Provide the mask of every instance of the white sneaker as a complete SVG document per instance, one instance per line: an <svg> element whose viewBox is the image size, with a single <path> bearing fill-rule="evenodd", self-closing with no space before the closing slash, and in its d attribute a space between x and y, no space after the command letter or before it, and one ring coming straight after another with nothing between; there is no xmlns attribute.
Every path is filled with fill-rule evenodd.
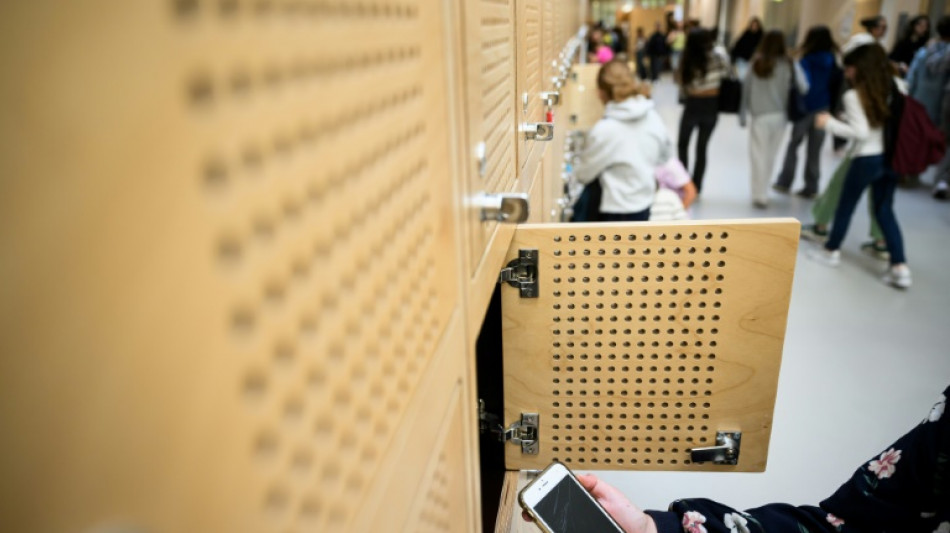
<svg viewBox="0 0 950 533"><path fill-rule="evenodd" d="M830 251L822 247L822 248L810 250L806 254L809 259L830 267L836 267L840 265L840 251L838 250Z"/></svg>
<svg viewBox="0 0 950 533"><path fill-rule="evenodd" d="M912 278L910 270L905 264L900 266L892 266L886 271L882 279L886 283L897 288L906 289L912 285Z"/></svg>

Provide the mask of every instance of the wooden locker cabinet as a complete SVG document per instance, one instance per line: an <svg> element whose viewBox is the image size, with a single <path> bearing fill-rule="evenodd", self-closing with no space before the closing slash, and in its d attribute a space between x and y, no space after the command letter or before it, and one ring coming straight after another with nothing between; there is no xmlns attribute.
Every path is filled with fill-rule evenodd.
<svg viewBox="0 0 950 533"><path fill-rule="evenodd" d="M537 298L524 298L516 287L502 286L505 425L521 420L526 413L539 418L537 454L525 454L519 445L506 446L507 469L542 469L556 458L574 468L622 470L764 471L798 242L799 223L792 219L747 221L703 221L675 223L522 225L516 230L506 260L513 260L528 250L537 256ZM737 465L696 464L690 461L689 449L715 445L717 431L742 432Z"/></svg>
<svg viewBox="0 0 950 533"><path fill-rule="evenodd" d="M290 532L294 531L475 530L478 522L474 407L469 373L452 149L460 133L449 118L454 96L449 90L445 1L314 2L40 0L0 6L0 62L8 67L0 82L8 118L0 126L0 294L0 424L4 429L0 468L0 520L5 531Z"/></svg>
<svg viewBox="0 0 950 533"><path fill-rule="evenodd" d="M463 196L469 202L478 195L517 191L526 193L530 188L519 183L518 144L515 86L516 58L514 51L516 25L514 0L472 0L461 3L463 54L463 97L466 128L461 153L464 187ZM477 331L478 323L488 303L497 274L497 269L512 235L512 226L480 220L478 209L468 208L464 212L467 289L469 328Z"/></svg>

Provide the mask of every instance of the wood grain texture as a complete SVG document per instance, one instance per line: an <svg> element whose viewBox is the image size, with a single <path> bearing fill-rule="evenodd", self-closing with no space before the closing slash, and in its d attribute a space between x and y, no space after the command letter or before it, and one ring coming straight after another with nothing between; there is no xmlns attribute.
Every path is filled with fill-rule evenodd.
<svg viewBox="0 0 950 533"><path fill-rule="evenodd" d="M573 70L576 74L576 79L570 79L565 88L567 105L564 111L569 119L571 129L582 130L588 130L599 120L603 117L604 109L603 103L598 99L596 79L600 68L600 64L579 64L574 66Z"/></svg>
<svg viewBox="0 0 950 533"><path fill-rule="evenodd" d="M505 421L517 420L522 412L540 412L541 454L522 455L519 447L509 446L506 455L508 469L540 469L556 458L579 469L762 471L766 463L772 416L798 240L798 221L781 219L768 221L685 222L674 224L580 224L519 227L507 256L513 259L520 249L539 249L540 298L523 300L512 287L502 288L505 371ZM717 430L742 431L740 463L735 466L696 465L689 462L688 448L712 445Z"/></svg>
<svg viewBox="0 0 950 533"><path fill-rule="evenodd" d="M452 164L441 1L338 3L176 1L68 3L49 0L0 6L0 56L9 68L0 79L0 94L10 111L0 129L0 245L0 332L3 446L0 462L0 516L9 531L88 531L120 524L147 531L352 531L369 516L388 516L413 531L433 509L410 516L412 497L403 505L378 489L408 482L460 498L464 529L474 529L472 468L471 440L458 430L475 423L468 382Z"/></svg>

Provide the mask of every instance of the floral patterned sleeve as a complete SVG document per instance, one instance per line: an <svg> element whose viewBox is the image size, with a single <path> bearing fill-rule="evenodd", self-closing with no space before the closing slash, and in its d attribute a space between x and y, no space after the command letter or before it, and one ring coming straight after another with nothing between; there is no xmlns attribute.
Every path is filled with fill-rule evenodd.
<svg viewBox="0 0 950 533"><path fill-rule="evenodd" d="M659 533L845 533L873 532L890 533L950 533L950 415L944 416L946 400L950 393L950 386L923 421L881 453L862 465L848 481L818 507L774 504L742 511L705 499L687 499L674 501L667 512L648 511L656 523Z"/></svg>

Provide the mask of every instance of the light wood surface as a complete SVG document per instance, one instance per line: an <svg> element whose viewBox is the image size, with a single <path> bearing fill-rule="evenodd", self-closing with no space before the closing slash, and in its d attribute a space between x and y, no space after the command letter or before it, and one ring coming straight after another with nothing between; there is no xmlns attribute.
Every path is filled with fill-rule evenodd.
<svg viewBox="0 0 950 533"><path fill-rule="evenodd" d="M478 530L475 424L461 285L463 280L452 145L465 127L451 122L445 42L461 43L445 36L442 2L316 3L175 1L127 2L100 0L78 3L47 1L5 3L0 9L3 121L0 127L0 354L0 422L5 432L0 457L0 514L5 531L99 531L109 528L172 532L365 531L386 527L413 531Z"/></svg>
<svg viewBox="0 0 950 533"><path fill-rule="evenodd" d="M502 287L506 423L520 419L520 413L540 413L540 454L523 456L519 445L505 448L508 469L541 469L556 458L573 467L586 469L763 471L766 464L773 409L800 226L794 219L764 221L685 222L674 224L590 224L522 226L516 232L507 258L516 258L519 249L539 249L540 298L520 298L515 287ZM743 432L738 466L690 463L688 448L714 445L717 430Z"/></svg>
<svg viewBox="0 0 950 533"><path fill-rule="evenodd" d="M573 69L577 77L572 77L567 83L565 90L567 106L563 110L569 122L569 128L575 130L588 130L603 116L604 106L598 97L596 80L600 64L577 64Z"/></svg>
<svg viewBox="0 0 950 533"><path fill-rule="evenodd" d="M517 500L518 494L533 478L531 473L526 471L507 471L505 478L502 499L495 530L496 533L538 533L540 530L536 524L523 520L521 507Z"/></svg>
<svg viewBox="0 0 950 533"><path fill-rule="evenodd" d="M461 200L465 231L463 244L465 249L467 277L466 292L468 327L471 331L478 331L497 279L500 264L513 232L511 226L480 220L478 210L468 206L470 199L480 194L509 192L517 189L519 167L517 163L518 141L516 107L515 5L514 1L473 0L464 2L460 6L464 31L464 97L466 122L466 137L461 151L464 183ZM484 147L485 159L480 172L476 151L481 143Z"/></svg>

